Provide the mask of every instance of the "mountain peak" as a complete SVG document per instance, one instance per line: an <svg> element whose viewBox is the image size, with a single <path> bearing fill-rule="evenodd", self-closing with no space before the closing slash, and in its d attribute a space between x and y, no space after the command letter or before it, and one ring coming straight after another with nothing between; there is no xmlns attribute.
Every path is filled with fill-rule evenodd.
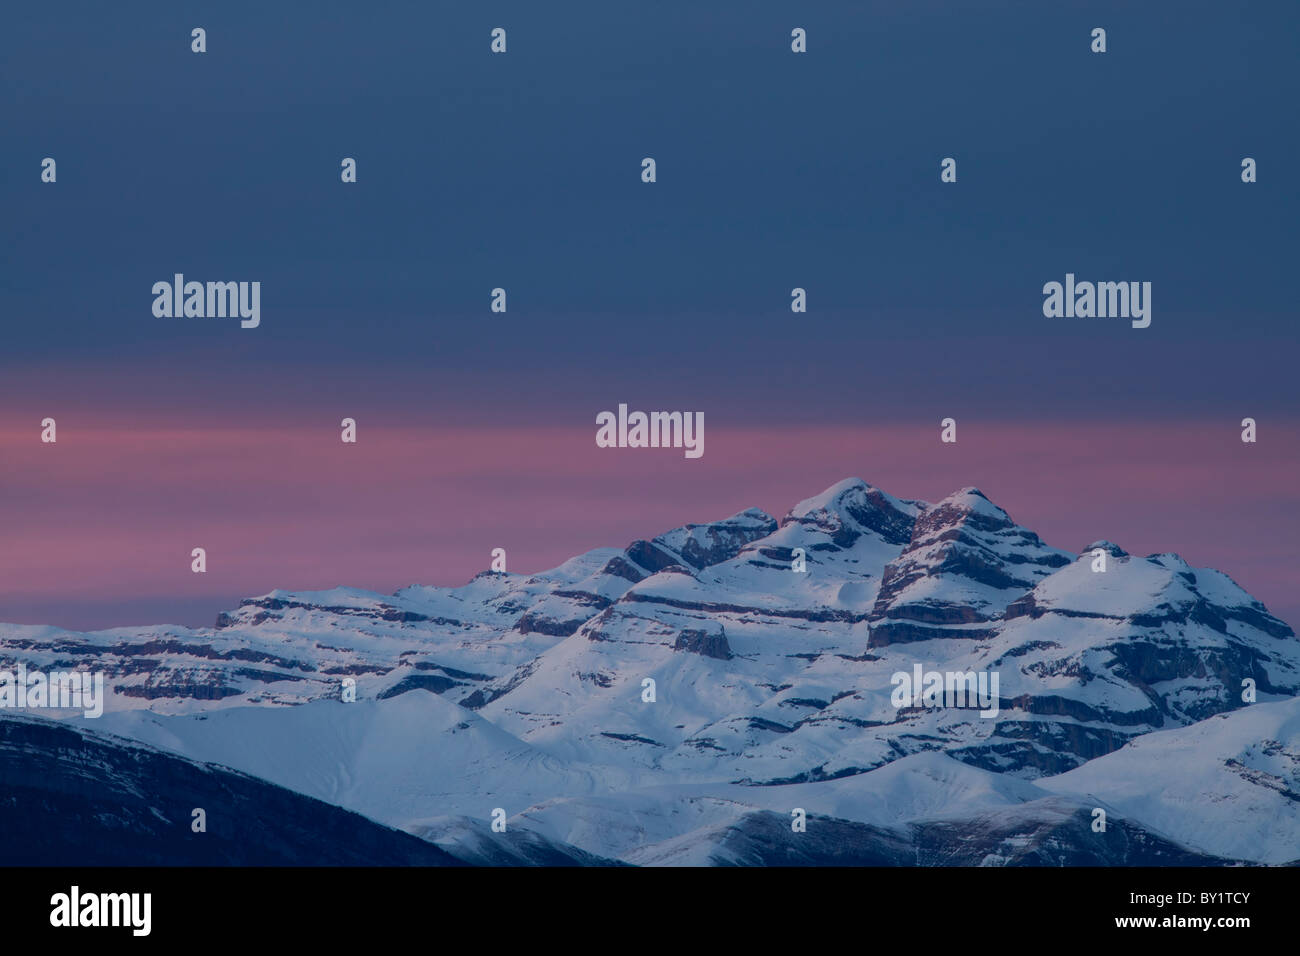
<svg viewBox="0 0 1300 956"><path fill-rule="evenodd" d="M1106 539L1099 539L1086 547L1080 554L1081 556L1086 555L1090 555L1098 549L1102 550L1113 557L1125 557L1129 556L1127 552L1118 545Z"/></svg>
<svg viewBox="0 0 1300 956"><path fill-rule="evenodd" d="M954 492L932 506L927 513L927 524L933 526L965 520L971 515L1003 526L1013 524L1012 520L1006 511L991 501L979 488L971 486Z"/></svg>
<svg viewBox="0 0 1300 956"><path fill-rule="evenodd" d="M858 478L845 478L817 495L797 503L781 522L782 527L792 524L810 525L830 534L835 544L845 548L864 533L873 532L890 544L905 544L911 539L913 526L925 504L896 498Z"/></svg>
<svg viewBox="0 0 1300 956"><path fill-rule="evenodd" d="M798 517L834 508L836 501L851 492L868 492L872 487L861 478L849 477L837 482L818 494L797 503L790 511L787 517Z"/></svg>

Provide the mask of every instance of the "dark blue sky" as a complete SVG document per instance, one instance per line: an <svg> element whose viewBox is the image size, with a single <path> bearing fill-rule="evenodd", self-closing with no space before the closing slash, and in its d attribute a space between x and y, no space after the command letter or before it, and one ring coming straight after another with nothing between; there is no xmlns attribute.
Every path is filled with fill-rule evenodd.
<svg viewBox="0 0 1300 956"><path fill-rule="evenodd" d="M733 420L853 421L868 402L884 417L930 417L954 405L985 416L1122 417L1136 402L1149 417L1293 415L1296 230L1296 52L1300 7L1293 3L850 3L468 4L29 4L8 12L1 40L5 233L3 402L83 389L108 400L93 371L122 370L112 400L156 406L181 399L255 405L352 389L352 400L397 414L414 404L463 400L463 416L548 421L608 406L613 390L632 402L725 403ZM264 317L260 330L151 316L151 284L180 270L192 278L262 280ZM1041 285L1072 270L1081 278L1152 281L1153 326L1138 332L1120 320L1046 320ZM787 308L792 286L808 288L810 313L794 317ZM510 312L488 313L489 289L508 288ZM357 157L359 183L339 183L340 157ZM958 184L939 183L939 160L958 158ZM44 155L58 159L58 185L38 182ZM508 29L509 53L489 53L489 30ZM808 29L808 54L789 52L791 27ZM1089 52L1091 27L1107 28L1109 53ZM1257 158L1260 182L1241 184L1239 161ZM656 157L659 182L640 183L641 157ZM208 53L190 53L189 30L207 28Z"/></svg>
<svg viewBox="0 0 1300 956"><path fill-rule="evenodd" d="M976 483L1054 542L1079 546L1101 536L1222 567L1293 620L1298 509L1289 477L1300 454L1295 332L1298 3L996 2L434 4L422 2L18 4L0 16L0 619L100 625L173 619L204 623L239 597L279 587L463 582L501 542L523 569L753 505L782 509L850 473L931 498ZM624 402L635 408L702 410L713 436L701 463L604 456L587 465L595 413ZM243 331L234 320L154 318L151 287L179 271L194 280L262 282L262 326ZM1041 287L1065 276L1153 283L1152 327L1138 331L1121 319L1045 319ZM363 421L365 457L341 465L335 424L346 414ZM188 573L193 540L215 542L213 574ZM962 420L962 445L939 447L936 424L949 414ZM35 422L58 416L58 448L35 445ZM1246 415L1260 420L1259 446L1236 441ZM359 183L339 182L341 157L358 159ZM789 312L791 287L807 288L810 312ZM506 287L510 311L490 313L489 291ZM1240 182L1241 157L1258 160L1259 183ZM789 52L792 27L807 29L809 53ZM58 160L58 183L40 183L42 157ZM944 156L958 159L958 183L939 182ZM190 53L192 27L207 29L208 53ZM640 182L642 157L658 160L658 183ZM508 53L489 53L490 32L508 30ZM1108 30L1108 53L1089 52L1095 26Z"/></svg>

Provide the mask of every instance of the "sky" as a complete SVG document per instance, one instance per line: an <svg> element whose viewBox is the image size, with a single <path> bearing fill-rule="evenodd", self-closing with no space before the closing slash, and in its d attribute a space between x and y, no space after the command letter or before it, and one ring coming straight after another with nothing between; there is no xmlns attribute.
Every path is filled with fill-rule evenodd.
<svg viewBox="0 0 1300 956"><path fill-rule="evenodd" d="M1076 550L1103 536L1136 553L1176 550L1194 564L1221 568L1293 625L1300 622L1294 579L1300 553L1294 280L1300 196L1287 163L1300 152L1294 116L1299 8L1289 3L919 3L472 4L411 3L32 5L6 12L0 38L0 329L0 620L84 628L151 623L207 624L241 598L279 588L462 583L505 546L511 571L540 571L576 553L759 506L775 514L853 474L900 496L933 499L974 484L1051 544ZM618 406L704 412L707 453L692 461L671 450L596 449L595 415ZM1043 317L1042 286L1070 272L1082 280L1152 282L1152 323ZM262 323L153 316L151 286L179 272L199 281L261 281ZM939 420L958 419L958 444L939 444ZM357 446L338 441L342 417L358 420ZM189 572L193 546L208 547L209 572ZM40 444L40 420L57 419L58 443ZM1238 440L1245 416L1259 422L1258 444ZM358 182L339 182L342 157L357 159ZM957 183L940 183L940 159L957 159ZM793 287L807 289L808 313L789 311ZM207 53L190 52L192 27L207 29ZM507 29L507 53L491 54L489 32ZM807 30L808 53L789 51L793 27ZM1240 182L1244 156L1258 161L1258 183ZM488 310L494 287L507 289L508 312ZM1107 53L1089 51L1095 26L1107 29ZM45 156L57 159L57 183L39 180ZM657 182L639 178L645 156L657 159Z"/></svg>

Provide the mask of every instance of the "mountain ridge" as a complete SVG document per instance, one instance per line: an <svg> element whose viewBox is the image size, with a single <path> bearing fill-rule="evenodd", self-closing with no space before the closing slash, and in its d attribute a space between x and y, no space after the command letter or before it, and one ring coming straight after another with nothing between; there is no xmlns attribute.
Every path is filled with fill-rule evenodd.
<svg viewBox="0 0 1300 956"><path fill-rule="evenodd" d="M465 824L500 805L524 828L536 825L530 810L554 798L595 800L606 794L634 795L665 786L744 794L756 810L773 811L757 793L831 792L844 781L874 779L892 764L932 755L1004 780L1060 780L1156 733L1185 732L1210 718L1293 699L1300 693L1300 646L1292 629L1220 571L1198 569L1168 552L1140 558L1103 539L1078 554L1049 546L973 486L933 503L897 497L851 477L797 503L780 519L752 507L715 522L687 524L622 548L598 548L534 575L482 572L458 589L411 585L388 596L346 587L314 592L276 590L247 599L208 628L120 628L84 634L34 626L0 625L0 662L104 669L112 692L104 726L182 754L224 763L403 828L483 861L718 859L713 851L616 846L579 828L492 851ZM897 706L893 678L917 669L995 677L993 707ZM1114 862L1133 852L1250 860L1249 840L1199 850L1142 825L1165 843L1109 849L1094 858ZM1300 788L1281 777L1276 754L1243 776L1207 777L1204 786L1237 787L1246 776L1282 796ZM1091 859L1072 814L1035 817L1073 853ZM723 839L767 846L772 819L757 816L733 837L705 828L702 847ZM298 765L286 755L317 735L327 762ZM919 846L941 831L930 827L888 837ZM1153 797L1130 801L1168 825ZM849 804L819 817L860 822ZM449 788L438 773L461 775L475 785ZM1224 757L1252 767L1259 761L1243 750ZM356 788L364 774L377 774L378 789ZM240 740L268 740L263 756ZM357 703L340 704L347 686Z"/></svg>

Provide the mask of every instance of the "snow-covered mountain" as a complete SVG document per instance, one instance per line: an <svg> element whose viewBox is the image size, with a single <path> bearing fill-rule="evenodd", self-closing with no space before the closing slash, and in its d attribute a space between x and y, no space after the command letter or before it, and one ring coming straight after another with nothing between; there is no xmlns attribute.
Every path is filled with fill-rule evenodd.
<svg viewBox="0 0 1300 956"><path fill-rule="evenodd" d="M1259 814L1296 805L1294 701L1300 690L1300 646L1292 630L1226 576L1164 553L1138 558L1103 540L1076 554L1050 547L973 487L933 504L896 497L851 478L799 503L779 521L753 508L718 522L688 525L622 548L597 549L535 576L483 572L461 588L408 587L391 596L345 588L319 592L270 592L218 617L215 628L125 628L82 634L46 627L0 625L0 659L32 668L104 670L111 690L107 716L85 724L196 759L228 766L413 832L476 862L608 861L670 863L868 860L903 862L1176 862L1197 859L1290 860L1255 827L1227 818L1214 839L1198 839L1181 802L1162 798L1145 765L1165 758L1192 803L1212 805L1234 795ZM897 706L894 674L926 672L996 675L996 706ZM1206 733L1197 753L1222 752L1222 768L1205 755L1180 773L1176 754ZM513 837L492 842L488 815L503 807ZM1097 806L1116 816L1105 844L1089 825ZM821 851L809 834L835 826L845 829ZM795 807L809 816L805 834L789 827ZM1293 813L1282 821L1294 847L1300 835ZM341 701L346 679L355 683L356 703Z"/></svg>

